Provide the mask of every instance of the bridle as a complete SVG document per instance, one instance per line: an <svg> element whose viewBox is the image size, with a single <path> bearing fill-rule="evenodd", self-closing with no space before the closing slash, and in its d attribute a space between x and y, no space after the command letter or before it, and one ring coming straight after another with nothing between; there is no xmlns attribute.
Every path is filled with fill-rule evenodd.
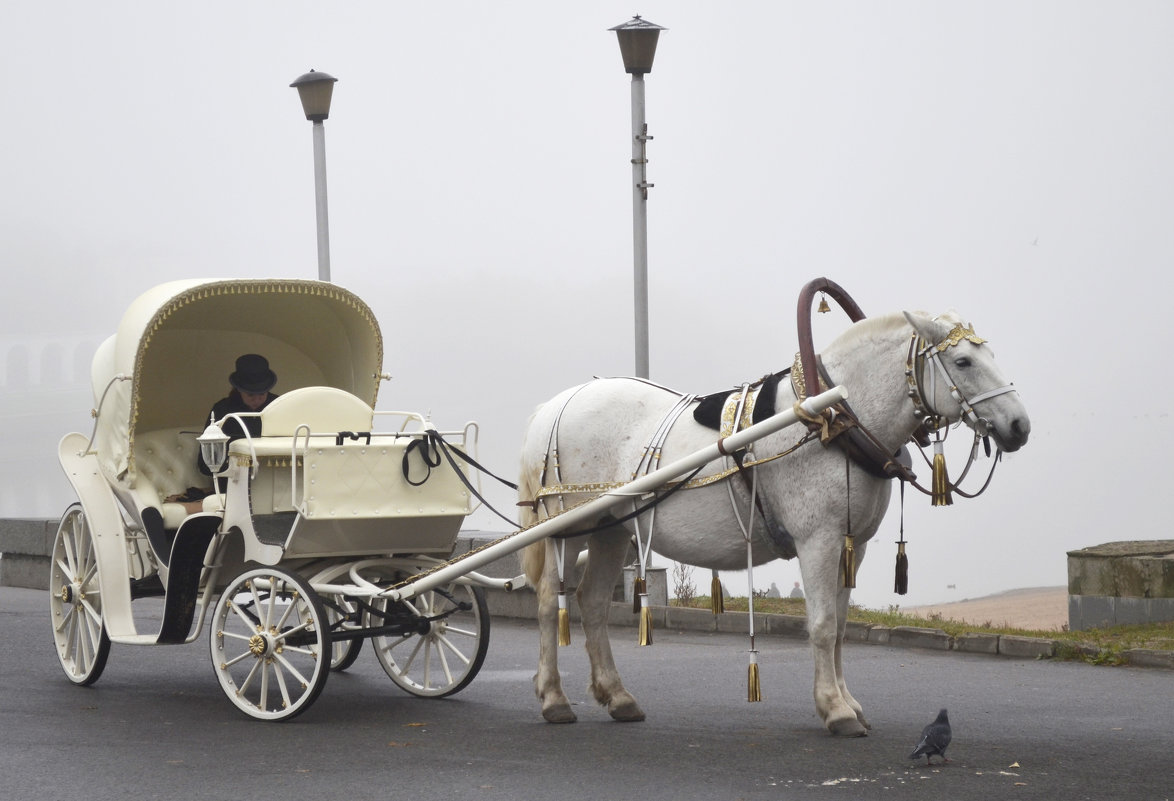
<svg viewBox="0 0 1174 801"><path fill-rule="evenodd" d="M932 401L936 396L938 379L942 380L961 409L961 417L974 431L979 438L989 435L991 425L989 420L978 415L974 408L977 404L1016 390L1013 383L998 387L968 398L959 389L944 362L943 354L963 341L969 341L979 346L987 341L975 334L973 325L958 323L939 343L931 344L915 331L912 336L905 371L909 396L913 404L915 417L930 431L938 431L949 423L948 418L937 411Z"/></svg>

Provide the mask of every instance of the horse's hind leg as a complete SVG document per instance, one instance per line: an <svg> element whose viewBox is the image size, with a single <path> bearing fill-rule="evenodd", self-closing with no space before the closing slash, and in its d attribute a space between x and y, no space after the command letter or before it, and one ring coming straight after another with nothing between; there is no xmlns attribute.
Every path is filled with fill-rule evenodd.
<svg viewBox="0 0 1174 801"><path fill-rule="evenodd" d="M628 541L627 534L616 528L592 537L589 544L589 560L578 590L578 599L591 669L591 681L589 690L600 704L606 706L612 718L622 722L641 721L646 717L633 696L624 688L615 665L608 635L608 620L613 591L619 577Z"/></svg>
<svg viewBox="0 0 1174 801"><path fill-rule="evenodd" d="M559 584L555 556L555 543L549 540L545 545L545 565L536 589L538 598L539 663L534 680L535 692L541 703L543 718L552 723L573 723L577 718L562 688L558 665L558 596ZM567 570L571 572L579 550L578 541L568 541L566 549Z"/></svg>

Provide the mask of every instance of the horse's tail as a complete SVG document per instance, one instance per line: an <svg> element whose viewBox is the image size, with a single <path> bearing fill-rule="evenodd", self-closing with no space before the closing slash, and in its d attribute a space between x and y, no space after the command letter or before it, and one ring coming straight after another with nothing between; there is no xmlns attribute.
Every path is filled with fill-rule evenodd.
<svg viewBox="0 0 1174 801"><path fill-rule="evenodd" d="M522 527L526 528L538 522L538 513L536 497L542 486L542 478L543 464L536 462L531 463L528 458L530 453L529 441L523 447L519 478L518 501L519 516ZM530 585L536 589L543 573L545 564L545 540L540 540L525 547L522 557L523 570ZM528 433L538 413L537 409L529 422Z"/></svg>

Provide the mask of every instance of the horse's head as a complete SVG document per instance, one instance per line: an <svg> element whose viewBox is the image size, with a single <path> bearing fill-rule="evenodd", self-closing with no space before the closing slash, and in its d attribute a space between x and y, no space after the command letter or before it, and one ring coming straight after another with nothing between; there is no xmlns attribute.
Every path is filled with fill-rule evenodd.
<svg viewBox="0 0 1174 801"><path fill-rule="evenodd" d="M992 436L1000 449L1011 453L1026 444L1030 430L1030 421L1019 394L1003 375L985 341L975 333L973 327L952 313L931 317L922 313L905 312L905 316L915 332L908 368L911 398L917 414L933 419L965 422L979 434Z"/></svg>

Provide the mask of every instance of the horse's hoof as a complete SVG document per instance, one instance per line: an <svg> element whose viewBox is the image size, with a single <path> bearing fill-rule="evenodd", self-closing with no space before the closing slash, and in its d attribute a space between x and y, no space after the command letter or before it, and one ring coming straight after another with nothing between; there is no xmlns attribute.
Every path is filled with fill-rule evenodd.
<svg viewBox="0 0 1174 801"><path fill-rule="evenodd" d="M836 720L831 720L826 723L828 729L833 735L843 737L862 737L867 736L867 727L854 716L853 717Z"/></svg>
<svg viewBox="0 0 1174 801"><path fill-rule="evenodd" d="M577 717L571 708L569 704L557 704L542 709L542 715L547 722L559 724L576 722Z"/></svg>
<svg viewBox="0 0 1174 801"><path fill-rule="evenodd" d="M645 720L645 714L633 698L629 700L609 705L608 711L610 716L615 720L621 722L639 722Z"/></svg>

